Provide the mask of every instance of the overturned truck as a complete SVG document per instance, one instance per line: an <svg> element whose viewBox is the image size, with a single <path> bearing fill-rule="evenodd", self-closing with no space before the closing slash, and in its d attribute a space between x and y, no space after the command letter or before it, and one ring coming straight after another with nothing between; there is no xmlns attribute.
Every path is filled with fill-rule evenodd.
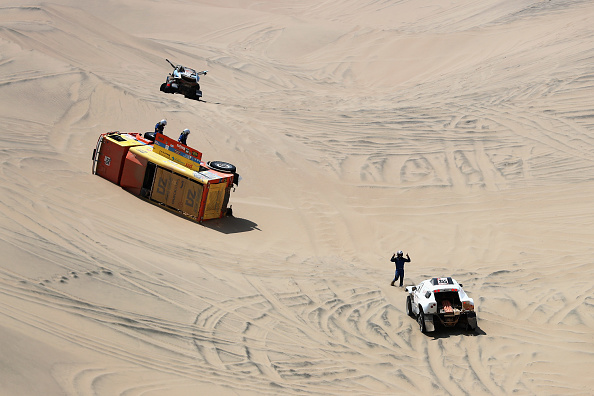
<svg viewBox="0 0 594 396"><path fill-rule="evenodd" d="M100 135L92 158L93 163L92 172L120 186L131 193L154 203L179 212L185 216L200 222L205 220L221 218L232 213L228 205L231 192L239 182L240 178L235 166L229 163L220 161L202 162L202 152L178 142L162 134L108 132Z"/></svg>

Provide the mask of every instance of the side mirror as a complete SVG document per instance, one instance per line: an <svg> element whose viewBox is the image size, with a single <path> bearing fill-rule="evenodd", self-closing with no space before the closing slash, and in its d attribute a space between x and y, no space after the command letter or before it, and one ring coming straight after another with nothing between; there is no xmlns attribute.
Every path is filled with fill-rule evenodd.
<svg viewBox="0 0 594 396"><path fill-rule="evenodd" d="M412 289L412 291L416 291L417 290L416 286L413 286Z"/></svg>
<svg viewBox="0 0 594 396"><path fill-rule="evenodd" d="M459 284L462 289L463 285L461 284Z"/></svg>

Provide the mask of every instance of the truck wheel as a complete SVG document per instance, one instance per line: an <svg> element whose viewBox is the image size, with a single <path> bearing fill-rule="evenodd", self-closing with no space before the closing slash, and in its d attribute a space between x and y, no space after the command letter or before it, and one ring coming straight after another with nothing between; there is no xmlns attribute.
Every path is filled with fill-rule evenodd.
<svg viewBox="0 0 594 396"><path fill-rule="evenodd" d="M424 314L422 309L419 305L419 314L417 317L417 321L419 325L420 330L424 335L426 332L426 327L425 325Z"/></svg>
<svg viewBox="0 0 594 396"><path fill-rule="evenodd" d="M411 317L414 317L414 315L412 311L412 306L411 299L410 295L408 295L406 301L406 314Z"/></svg>
<svg viewBox="0 0 594 396"><path fill-rule="evenodd" d="M167 89L167 85L168 84L164 83L162 85L161 83L160 90L162 92L168 92L166 91Z"/></svg>
<svg viewBox="0 0 594 396"><path fill-rule="evenodd" d="M221 172L228 173L235 173L237 168L233 165L229 163L221 161L212 161L207 164L213 169Z"/></svg>
<svg viewBox="0 0 594 396"><path fill-rule="evenodd" d="M154 142L155 140L155 132L145 132L144 134L144 138L150 141Z"/></svg>

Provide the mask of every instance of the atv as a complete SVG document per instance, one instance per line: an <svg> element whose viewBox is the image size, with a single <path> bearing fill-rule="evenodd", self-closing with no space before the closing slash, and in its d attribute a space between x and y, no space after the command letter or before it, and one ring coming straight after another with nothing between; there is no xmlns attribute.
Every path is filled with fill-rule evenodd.
<svg viewBox="0 0 594 396"><path fill-rule="evenodd" d="M181 65L174 65L170 60L166 59L168 63L175 69L167 77L165 83L161 84L160 91L173 94L178 93L182 94L189 99L200 100L202 93L199 82L200 78L199 75L206 75L208 71L206 70L197 72L193 69L185 67Z"/></svg>

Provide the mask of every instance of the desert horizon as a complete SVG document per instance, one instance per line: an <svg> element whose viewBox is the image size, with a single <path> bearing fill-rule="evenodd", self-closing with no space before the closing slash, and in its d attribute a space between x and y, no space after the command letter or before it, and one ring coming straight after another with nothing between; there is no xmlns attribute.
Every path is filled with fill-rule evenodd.
<svg viewBox="0 0 594 396"><path fill-rule="evenodd" d="M592 395L594 345L593 285L594 242L594 3L576 0L399 1L337 0L321 2L201 0L195 1L1 1L0 6L0 187L0 395L344 395L428 394L449 395ZM234 216L199 223L150 203L91 173L92 155L100 134L111 131L147 133L162 119L168 120L164 133L176 141L182 129L189 128L188 145L201 151L204 159L234 163L242 179L229 198ZM412 258L405 266L405 287L429 278L451 276L461 283L476 305L478 330L442 329L425 334L405 311L406 292L390 285L395 273L391 255L400 249ZM158 91L172 69L166 60L209 73L201 78L201 102Z"/></svg>

